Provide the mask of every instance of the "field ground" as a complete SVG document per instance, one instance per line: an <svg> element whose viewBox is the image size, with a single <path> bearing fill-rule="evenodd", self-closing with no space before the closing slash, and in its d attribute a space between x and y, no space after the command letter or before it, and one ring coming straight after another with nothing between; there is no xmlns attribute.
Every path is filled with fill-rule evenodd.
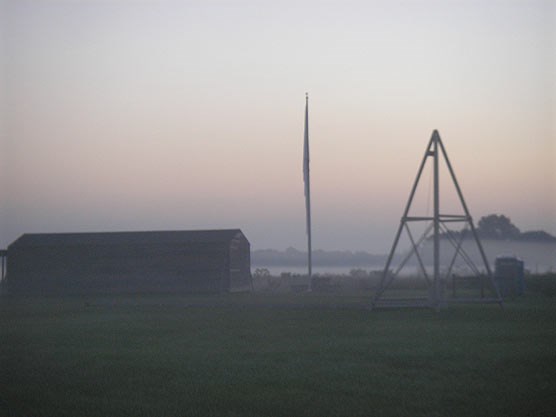
<svg viewBox="0 0 556 417"><path fill-rule="evenodd" d="M504 305L457 305L437 313L430 310L368 311L369 294L352 295L308 294L242 294L203 296L171 295L144 295L0 298L0 416L10 416L398 416L553 416L556 409L556 297L538 290Z"/></svg>

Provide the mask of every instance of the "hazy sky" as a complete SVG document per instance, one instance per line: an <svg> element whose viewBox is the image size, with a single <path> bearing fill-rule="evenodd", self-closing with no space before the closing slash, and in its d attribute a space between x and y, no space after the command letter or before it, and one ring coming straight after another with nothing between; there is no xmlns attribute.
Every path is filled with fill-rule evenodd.
<svg viewBox="0 0 556 417"><path fill-rule="evenodd" d="M418 167L433 129L439 130L474 219L490 213L505 213L521 230L544 229L556 235L556 1L201 1L107 1L0 0L0 167L0 247L5 247L24 232L56 232L220 228L242 228L254 248L305 247L302 153L305 92L310 94L311 163L314 248L388 252ZM430 173L425 174L421 192L430 195ZM442 211L458 210L449 200Z"/></svg>

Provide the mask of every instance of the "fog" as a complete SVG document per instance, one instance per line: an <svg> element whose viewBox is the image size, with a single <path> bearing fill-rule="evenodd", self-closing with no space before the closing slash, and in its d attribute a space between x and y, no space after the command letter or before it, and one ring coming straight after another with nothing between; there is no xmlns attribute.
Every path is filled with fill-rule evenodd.
<svg viewBox="0 0 556 417"><path fill-rule="evenodd" d="M499 256L514 256L524 261L525 269L531 273L542 273L556 271L556 242L524 242L504 240L480 240L490 267L494 269L495 260ZM374 272L383 270L387 260L387 253L372 254L367 252L337 251L326 251L318 250L313 252L313 270L315 274L348 275L352 269L364 270L368 272ZM285 251L267 250L256 250L252 252L252 270L259 268L267 268L274 276L284 272L303 275L307 273L307 255L306 251L289 248ZM477 246L474 240L466 239L462 245L462 249L470 258L479 270L484 270L485 266ZM454 247L445 240L441 240L440 259L441 270L446 270L452 261L455 251ZM433 241L426 241L420 249L419 253L427 269L431 269L433 264ZM396 251L390 268L395 270L410 251L409 247L402 243ZM400 275L411 276L419 273L417 257L413 254L404 268L400 271ZM453 272L457 274L465 274L470 272L470 268L460 255L455 259Z"/></svg>
<svg viewBox="0 0 556 417"><path fill-rule="evenodd" d="M491 268L494 268L494 262L497 256L514 256L524 261L525 268L532 273L542 273L556 270L556 243L527 242L491 240L482 240L481 243L484 249L486 256ZM471 258L479 269L484 268L480 254L474 241L467 238L463 243L462 247ZM441 245L441 266L445 268L449 265L454 252L453 246L444 241ZM432 242L427 242L423 249L425 263L432 266ZM454 264L463 271L467 270L464 263L461 259Z"/></svg>

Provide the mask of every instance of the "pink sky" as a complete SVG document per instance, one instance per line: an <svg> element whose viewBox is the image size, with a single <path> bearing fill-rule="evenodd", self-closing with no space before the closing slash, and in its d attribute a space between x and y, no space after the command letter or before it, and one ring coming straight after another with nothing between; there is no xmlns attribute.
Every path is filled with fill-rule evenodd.
<svg viewBox="0 0 556 417"><path fill-rule="evenodd" d="M544 229L556 235L556 2L550 1L457 2L432 1L310 2L256 2L24 1L0 1L0 71L3 81L0 101L2 153L1 166L0 245L4 247L24 232L54 232L241 227L255 248L305 247L302 159L304 95L310 93L311 153L314 248L388 251L420 161L433 129L440 130L473 217L502 212L523 230Z"/></svg>

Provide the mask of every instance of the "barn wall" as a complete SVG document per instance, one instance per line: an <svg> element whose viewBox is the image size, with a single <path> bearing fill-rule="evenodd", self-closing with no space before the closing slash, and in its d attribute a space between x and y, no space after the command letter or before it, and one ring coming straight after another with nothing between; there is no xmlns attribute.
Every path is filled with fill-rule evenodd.
<svg viewBox="0 0 556 417"><path fill-rule="evenodd" d="M203 291L217 292L222 290L227 273L228 251L227 245L220 243L197 243L195 244L144 244L122 245L36 246L14 247L9 249L7 282L8 290L13 293L32 292L38 293L59 292L83 292L108 290L135 291L170 291L174 290L198 292Z"/></svg>
<svg viewBox="0 0 556 417"><path fill-rule="evenodd" d="M250 244L243 234L238 234L230 243L230 291L241 291L250 290L252 285L252 281L250 267Z"/></svg>

